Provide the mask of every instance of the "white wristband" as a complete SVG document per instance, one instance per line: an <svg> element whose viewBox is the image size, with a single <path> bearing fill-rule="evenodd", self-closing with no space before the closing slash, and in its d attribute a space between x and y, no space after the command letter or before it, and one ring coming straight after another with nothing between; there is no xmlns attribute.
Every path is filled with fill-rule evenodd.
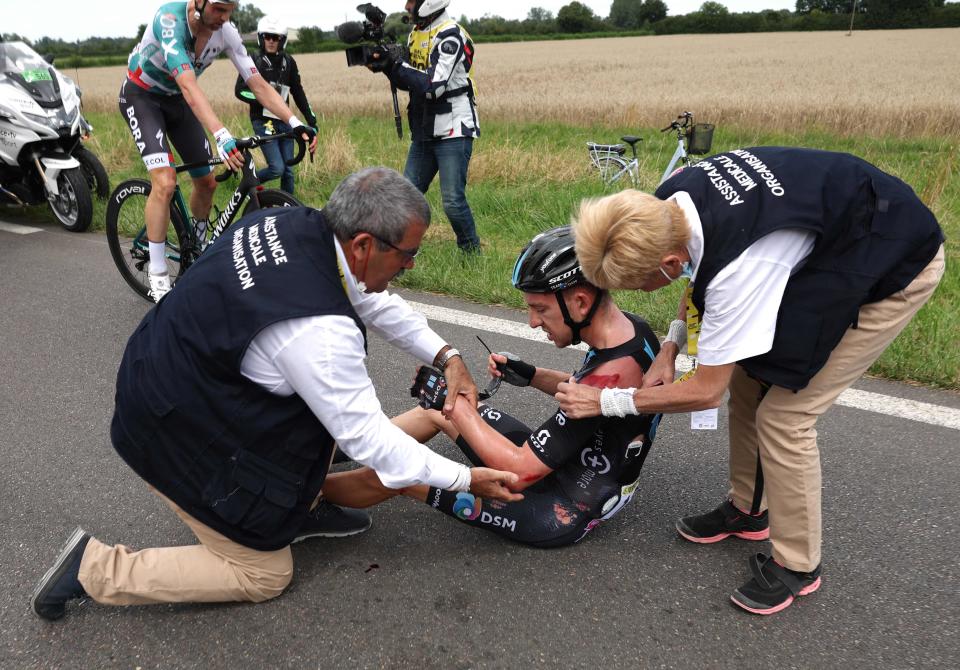
<svg viewBox="0 0 960 670"><path fill-rule="evenodd" d="M301 121L293 114L287 122L291 128L295 128L303 125L302 121Z"/></svg>
<svg viewBox="0 0 960 670"><path fill-rule="evenodd" d="M621 389L619 388L606 388L601 390L600 398L601 412L602 416L623 418L629 415L638 415L639 413L635 406L633 396L636 388Z"/></svg>
<svg viewBox="0 0 960 670"><path fill-rule="evenodd" d="M469 492L470 486L472 482L472 477L470 467L462 466L459 471L457 478L447 490L462 492Z"/></svg>
<svg viewBox="0 0 960 670"><path fill-rule="evenodd" d="M687 326L685 321L677 319L671 322L668 332L663 342L672 342L682 351L687 340Z"/></svg>

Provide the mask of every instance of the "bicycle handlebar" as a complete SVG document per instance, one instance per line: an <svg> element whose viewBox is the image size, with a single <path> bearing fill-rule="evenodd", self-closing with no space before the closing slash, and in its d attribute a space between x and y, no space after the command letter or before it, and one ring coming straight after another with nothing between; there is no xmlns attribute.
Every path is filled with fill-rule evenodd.
<svg viewBox="0 0 960 670"><path fill-rule="evenodd" d="M666 132L672 130L680 130L688 128L693 122L693 114L688 111L684 111L682 114L678 115L677 119L668 126L660 130L660 132Z"/></svg>
<svg viewBox="0 0 960 670"><path fill-rule="evenodd" d="M284 163L289 166L293 166L303 160L307 150L306 142L302 137L302 131L298 133L298 129L294 128L289 131L273 135L236 138L236 148L242 152L259 147L267 143L284 139L295 139L299 148L293 158ZM178 173L199 167L214 166L224 163L221 158L217 157L202 161L175 166L175 171ZM233 171L228 169L215 178L218 183L222 183L233 175Z"/></svg>

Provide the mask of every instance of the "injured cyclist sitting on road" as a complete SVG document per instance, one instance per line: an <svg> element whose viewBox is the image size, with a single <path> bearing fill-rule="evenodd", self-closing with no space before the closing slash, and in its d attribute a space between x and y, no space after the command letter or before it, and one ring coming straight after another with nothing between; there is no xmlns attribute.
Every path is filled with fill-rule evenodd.
<svg viewBox="0 0 960 670"><path fill-rule="evenodd" d="M446 384L438 371L425 367L421 368L411 391L420 399L420 406L394 418L393 422L420 442L426 442L442 431L455 442L472 463L515 473L521 478L513 490L522 491L525 499L514 502L482 500L469 493L447 491L424 485L395 490L385 487L369 467L329 475L323 488L327 500L351 507L367 507L402 493L475 527L484 528L516 541L540 547L554 547L576 543L601 522L615 515L631 499L661 416L657 414L572 420L558 410L534 430L493 406L457 403L449 421L441 415ZM581 273L569 225L539 234L520 254L514 270L513 285L524 292L531 328L541 328L558 348L585 341L590 347L581 368L573 375L580 383L603 387L639 387L660 346L645 320L621 311L608 293L588 283ZM553 397L559 383L569 380L570 373L535 367L506 352L489 356L489 371L494 377L518 386L531 386Z"/></svg>

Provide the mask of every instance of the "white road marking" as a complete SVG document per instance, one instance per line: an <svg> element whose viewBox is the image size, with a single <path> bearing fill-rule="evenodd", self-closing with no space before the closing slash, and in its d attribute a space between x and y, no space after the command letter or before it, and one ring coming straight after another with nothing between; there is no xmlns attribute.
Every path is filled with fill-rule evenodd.
<svg viewBox="0 0 960 670"><path fill-rule="evenodd" d="M841 394L835 404L849 407L960 430L960 409L952 408L855 389L848 389ZM440 306L408 301L412 308L420 312L428 319L553 345L542 331L532 329L525 323L483 315L479 315ZM677 370L686 372L691 366L691 360L682 354L677 360ZM576 348L585 352L588 347L581 343Z"/></svg>
<svg viewBox="0 0 960 670"><path fill-rule="evenodd" d="M23 235L34 233L43 232L43 229L0 221L0 230L16 234Z"/></svg>

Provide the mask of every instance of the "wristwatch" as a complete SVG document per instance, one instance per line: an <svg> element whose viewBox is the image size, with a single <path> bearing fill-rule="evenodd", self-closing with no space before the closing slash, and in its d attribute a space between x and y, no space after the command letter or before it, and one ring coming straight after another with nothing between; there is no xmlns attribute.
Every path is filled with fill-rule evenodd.
<svg viewBox="0 0 960 670"><path fill-rule="evenodd" d="M437 367L442 371L444 371L450 359L456 356L461 356L460 352L456 349L451 347L438 357L437 362Z"/></svg>

